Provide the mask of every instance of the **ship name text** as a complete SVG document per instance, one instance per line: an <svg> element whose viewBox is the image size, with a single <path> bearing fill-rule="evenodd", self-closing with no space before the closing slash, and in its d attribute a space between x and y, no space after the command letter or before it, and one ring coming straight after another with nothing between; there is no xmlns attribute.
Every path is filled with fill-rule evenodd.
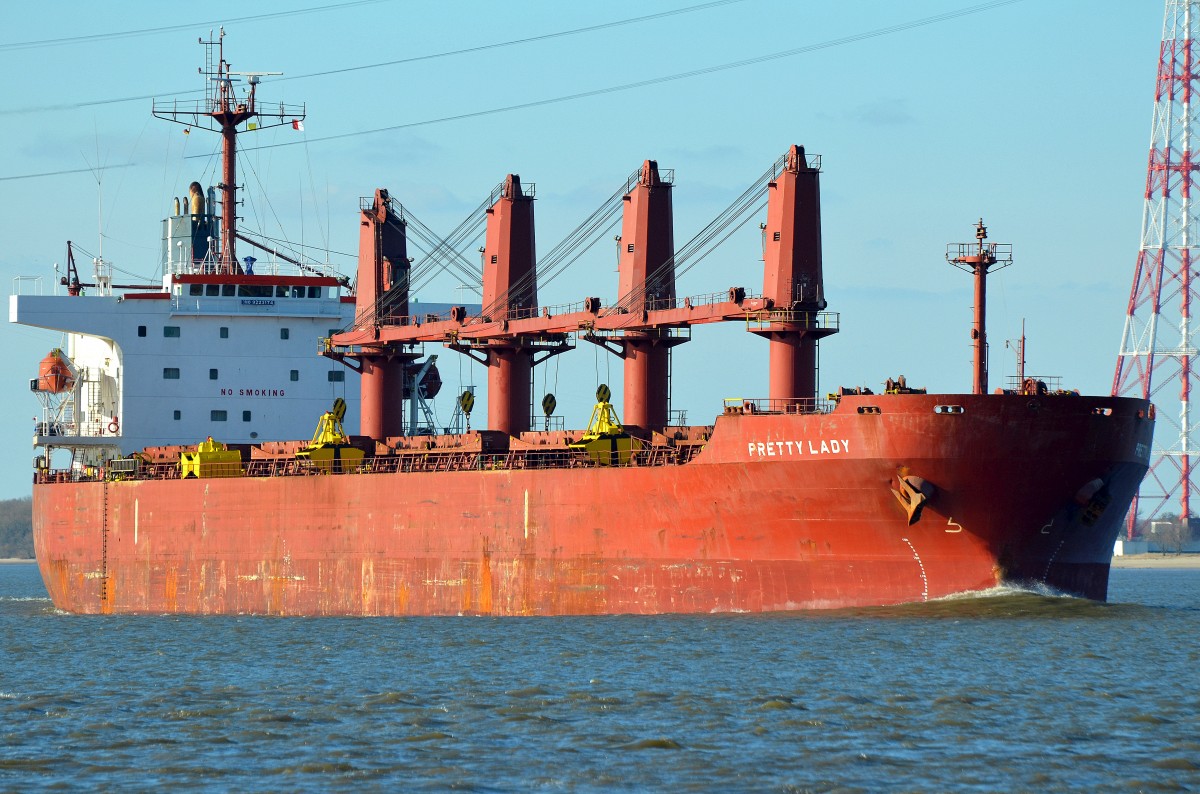
<svg viewBox="0 0 1200 794"><path fill-rule="evenodd" d="M849 439L822 439L818 441L808 440L789 441L748 442L748 452L750 456L765 457L783 457L803 455L840 454L849 452Z"/></svg>

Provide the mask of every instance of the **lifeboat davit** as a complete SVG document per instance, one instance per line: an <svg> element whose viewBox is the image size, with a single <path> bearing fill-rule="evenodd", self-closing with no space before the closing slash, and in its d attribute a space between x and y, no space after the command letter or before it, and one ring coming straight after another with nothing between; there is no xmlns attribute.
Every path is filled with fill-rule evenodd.
<svg viewBox="0 0 1200 794"><path fill-rule="evenodd" d="M73 389L75 378L60 349L54 349L40 361L38 380L38 390L53 393L62 393Z"/></svg>

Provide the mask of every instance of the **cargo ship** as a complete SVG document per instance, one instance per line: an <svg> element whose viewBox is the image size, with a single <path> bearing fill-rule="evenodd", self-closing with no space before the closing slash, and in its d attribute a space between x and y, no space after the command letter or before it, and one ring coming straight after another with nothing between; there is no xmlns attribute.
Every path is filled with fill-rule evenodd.
<svg viewBox="0 0 1200 794"><path fill-rule="evenodd" d="M616 195L622 212L616 301L585 297L568 306L542 306L538 279L548 268L535 257L533 191L510 173L488 199L479 307L453 306L443 313L412 312L406 210L381 187L359 207L359 258L350 320L321 340L314 358L358 381L357 401L338 398L312 417L316 433L294 441L230 440L211 422L205 438L110 455L87 466L56 467L48 453L37 456L34 489L34 550L54 606L69 612L312 615L555 615L744 612L841 608L917 602L1010 584L1041 586L1091 599L1105 599L1113 545L1148 463L1155 409L1147 400L1079 395L1045 379L1019 376L1011 387L988 392L986 275L1012 261L1010 245L991 243L981 220L974 241L949 247L945 257L975 280L973 385L967 394L932 394L891 377L879 394L863 387L818 392L818 344L839 330L840 318L827 308L821 259L820 158L792 145L765 174L752 205L766 193L762 292L736 287L701 296L678 297L674 283L683 254L673 243L671 175L647 159ZM678 424L670 409L670 350L690 340L693 326L737 321L770 348L767 396L725 401L708 425ZM621 411L604 383L585 429L534 429L533 369L581 341L594 344L623 361ZM462 432L428 432L406 407L431 361L421 351L430 343L487 368L487 428L469 429L474 394L461 394ZM230 99L229 81L217 80L206 112L226 126L246 123L255 106ZM213 256L221 278L251 278L232 256L232 235ZM46 391L64 388L72 373L48 359L38 377ZM539 403L548 418L556 401L549 393ZM357 434L343 423L357 412Z"/></svg>

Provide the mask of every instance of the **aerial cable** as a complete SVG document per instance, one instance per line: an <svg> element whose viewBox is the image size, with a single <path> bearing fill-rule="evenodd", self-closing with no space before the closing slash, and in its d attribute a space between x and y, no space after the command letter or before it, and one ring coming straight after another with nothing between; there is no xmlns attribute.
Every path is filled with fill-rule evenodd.
<svg viewBox="0 0 1200 794"><path fill-rule="evenodd" d="M225 25L236 23L261 21L331 10L345 9L357 6L381 3L389 0L350 0L350 2L335 3L321 6L218 20L207 21L114 32L0 44L0 52L103 41L144 36L210 26Z"/></svg>
<svg viewBox="0 0 1200 794"><path fill-rule="evenodd" d="M696 5L622 20L512 40L370 64L366 64L298 75L279 77L271 82L305 79L387 67L520 45L643 22L736 3L745 0L716 0ZM120 33L100 34L72 38L0 45L0 52L9 49L19 49L150 34L222 23L208 22ZM75 109L91 106L152 99L165 93L180 95L200 93L203 89L195 89L81 102L0 110L0 115L19 113ZM224 24L343 7L335 5L319 8L227 20ZM371 2L381 2L385 0L360 0L356 3L346 3L345 7Z"/></svg>
<svg viewBox="0 0 1200 794"><path fill-rule="evenodd" d="M1019 0L993 0L981 4L862 33L830 40L794 49L646 80L507 106L366 130L362 130L326 136L307 138L303 143L314 143L406 129L548 105L644 87L728 70L872 39L991 10L1023 1ZM89 172L91 169L65 169L56 171L4 176L0 176L0 182ZM301 141L287 141L248 149L281 147L298 145ZM122 168L142 165L134 162L106 166L106 168ZM9 111L0 110L0 115L12 112L23 112L32 109L20 109ZM128 99L148 99L159 95L147 95ZM192 159L200 155L190 155L184 159Z"/></svg>
<svg viewBox="0 0 1200 794"><path fill-rule="evenodd" d="M378 63L347 67L299 75L282 77L272 82L312 78L393 66L479 52L542 41L649 21L737 3L745 0L714 0L706 3L621 20L524 38L454 50L410 57Z"/></svg>
<svg viewBox="0 0 1200 794"><path fill-rule="evenodd" d="M947 12L869 31L787 50L664 76L561 96L413 122L312 138L311 142L320 142L400 130L543 106L651 86L743 67L859 42L959 18L1024 1L1020 0L991 0L984 3L955 11ZM297 140L260 147L267 148L298 145Z"/></svg>

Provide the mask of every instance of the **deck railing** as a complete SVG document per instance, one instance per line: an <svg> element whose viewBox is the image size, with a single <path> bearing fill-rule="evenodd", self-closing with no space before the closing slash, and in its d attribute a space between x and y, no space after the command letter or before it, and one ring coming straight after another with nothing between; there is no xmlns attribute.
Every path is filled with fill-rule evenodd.
<svg viewBox="0 0 1200 794"><path fill-rule="evenodd" d="M372 457L357 461L316 461L294 458L260 459L238 462L202 464L206 479L253 477L333 476L347 474L387 474L433 472L496 471L596 468L638 468L682 465L692 459L699 450L698 446L685 445L677 447L649 446L633 452L624 461L618 458L618 453L600 453L569 449L524 450L496 453L453 451L436 451ZM107 468L98 467L81 470L41 470L36 473L35 481L40 484L96 481L145 480L180 480L180 466L176 463L144 463L124 458L111 462Z"/></svg>

